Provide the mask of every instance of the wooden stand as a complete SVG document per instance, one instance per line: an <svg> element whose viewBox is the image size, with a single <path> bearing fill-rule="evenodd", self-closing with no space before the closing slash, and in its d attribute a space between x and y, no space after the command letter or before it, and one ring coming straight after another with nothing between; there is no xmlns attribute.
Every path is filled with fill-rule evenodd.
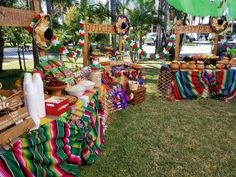
<svg viewBox="0 0 236 177"><path fill-rule="evenodd" d="M84 68L86 66L88 66L88 58L89 42L89 38L88 40L89 33L104 34L116 34L115 30L114 25L110 24L91 24L88 22L90 18L86 17L85 24L84 23L85 27L84 44L83 64ZM118 50L120 54L122 51L122 35L120 35L119 38Z"/></svg>
<svg viewBox="0 0 236 177"><path fill-rule="evenodd" d="M190 26L178 25L177 24L175 28L176 38L175 55L175 60L177 60L179 59L179 55L180 51L179 50L180 38L180 34L185 33L214 33L215 35L214 43L214 47L212 53L215 55L217 55L218 38L218 34L214 32L210 25L206 25Z"/></svg>

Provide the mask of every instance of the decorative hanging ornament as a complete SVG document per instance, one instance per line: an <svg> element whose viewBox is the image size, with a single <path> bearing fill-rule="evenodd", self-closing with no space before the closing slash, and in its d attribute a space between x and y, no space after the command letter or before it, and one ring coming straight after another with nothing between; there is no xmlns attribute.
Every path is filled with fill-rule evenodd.
<svg viewBox="0 0 236 177"><path fill-rule="evenodd" d="M30 25L30 26L33 30L32 29L33 35L33 37L38 47L44 50L47 50L51 48L52 44L53 31L51 25L51 16L47 14L48 15L40 15L35 17L34 20L35 24ZM38 17L41 16L40 18Z"/></svg>
<svg viewBox="0 0 236 177"><path fill-rule="evenodd" d="M222 17L211 17L211 26L213 30L217 33L223 32L227 27L228 23L227 24L226 17L224 16L220 16Z"/></svg>
<svg viewBox="0 0 236 177"><path fill-rule="evenodd" d="M130 27L130 23L127 17L123 15L119 15L117 18L115 25L115 29L117 34L122 35L120 34L124 35L128 32Z"/></svg>

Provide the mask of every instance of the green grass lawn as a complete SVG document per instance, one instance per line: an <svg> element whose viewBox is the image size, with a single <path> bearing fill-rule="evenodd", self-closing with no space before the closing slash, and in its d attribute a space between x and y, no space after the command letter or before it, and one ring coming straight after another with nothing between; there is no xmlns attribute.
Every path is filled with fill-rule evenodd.
<svg viewBox="0 0 236 177"><path fill-rule="evenodd" d="M116 113L112 118L105 136L105 147L98 159L95 163L89 166L84 164L81 168L81 177L173 177L187 177L191 176L196 177L231 177L236 176L236 114L235 99L228 103L211 99L201 99L190 101L178 101L170 102L159 98L156 92L156 84L159 67L156 62L146 61L142 63L146 79L147 95L145 102L137 106L130 106L125 110Z"/></svg>
<svg viewBox="0 0 236 177"><path fill-rule="evenodd" d="M113 117L105 136L105 147L98 159L93 165L89 166L85 165L81 167L81 177L169 177L173 176L178 177L187 177L191 176L198 177L231 177L236 176L236 112L235 101L227 103L210 99L201 99L190 101L179 101L171 102L158 98L156 91L156 82L158 70L158 66L153 62L146 62L141 65L143 65L146 78L147 94L147 99L143 104L136 106L129 106L127 110L116 113Z"/></svg>

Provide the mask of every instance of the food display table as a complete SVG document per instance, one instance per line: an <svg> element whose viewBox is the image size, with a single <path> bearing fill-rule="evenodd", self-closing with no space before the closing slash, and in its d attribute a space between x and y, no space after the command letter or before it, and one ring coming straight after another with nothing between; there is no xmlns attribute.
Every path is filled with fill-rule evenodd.
<svg viewBox="0 0 236 177"><path fill-rule="evenodd" d="M174 71L167 67L163 65L159 78L158 89L162 89L162 94L165 94L165 97L171 100L175 100L176 99L180 100L185 99L193 99L199 97L209 97L221 100L226 101L236 96L236 70L232 69L227 69L205 70L180 70ZM163 81L166 78L172 78L167 82L163 87ZM162 88L165 86L165 89Z"/></svg>
<svg viewBox="0 0 236 177"><path fill-rule="evenodd" d="M82 112L81 116L77 114L69 112L66 114L55 120L47 118L42 119L41 126L37 129L24 134L13 144L13 148L9 151L4 152L0 157L0 176L45 176L79 176L79 167L84 160L88 165L95 161L97 157L104 145L103 136L103 126L102 124L104 116L104 112L101 101L99 97L99 93L96 91L94 92L89 92L90 98L91 98L86 107L83 109L82 104L80 104L81 100L78 101L77 107ZM81 105L80 109L78 107L78 105Z"/></svg>

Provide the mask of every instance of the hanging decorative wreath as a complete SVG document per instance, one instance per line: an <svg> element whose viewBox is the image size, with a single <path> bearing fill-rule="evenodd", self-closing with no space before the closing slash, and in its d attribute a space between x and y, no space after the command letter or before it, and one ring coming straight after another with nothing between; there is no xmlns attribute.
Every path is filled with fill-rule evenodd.
<svg viewBox="0 0 236 177"><path fill-rule="evenodd" d="M223 31L227 28L228 22L227 24L226 17L224 16L220 17L211 17L211 26L213 30L217 33L219 33Z"/></svg>
<svg viewBox="0 0 236 177"><path fill-rule="evenodd" d="M128 32L130 27L130 23L127 17L123 15L119 15L116 20L115 26L115 30L117 34L122 35L128 34L126 33Z"/></svg>
<svg viewBox="0 0 236 177"><path fill-rule="evenodd" d="M85 32L84 29L84 20L82 19L80 20L79 27L79 38L76 50L69 51L64 45L60 44L60 43L55 35L53 35L52 30L49 30L49 23L45 21L47 20L45 19L50 20L49 15L38 14L32 19L31 23L27 28L26 26L26 30L33 34L35 40L37 44L40 48L44 50L48 50L52 45L54 49L55 49L61 54L74 59L77 60L77 58L83 54L84 42L84 36ZM46 43L48 47L43 47L45 46L45 42ZM48 45L47 43L48 41L50 41L50 47L48 42Z"/></svg>

